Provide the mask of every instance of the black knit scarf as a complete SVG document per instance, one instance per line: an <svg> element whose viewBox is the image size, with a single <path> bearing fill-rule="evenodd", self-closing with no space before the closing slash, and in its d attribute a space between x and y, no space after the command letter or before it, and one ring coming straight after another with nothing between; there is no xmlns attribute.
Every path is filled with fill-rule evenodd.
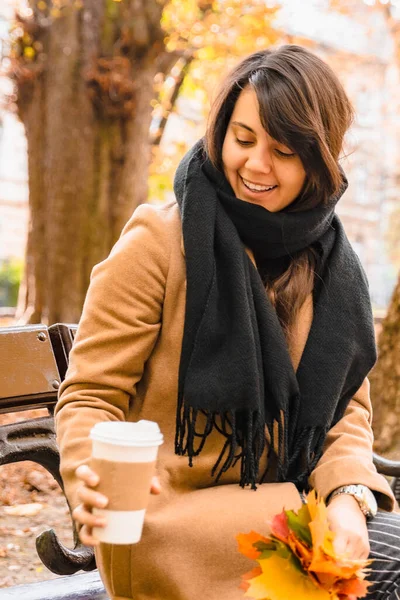
<svg viewBox="0 0 400 600"><path fill-rule="evenodd" d="M213 167L206 155L201 140L183 158L176 173L174 189L181 212L187 275L187 295L184 331L180 364L175 449L177 455L188 455L191 466L193 457L200 453L209 434L215 427L222 435L221 452L212 472L217 478L240 459L241 463L241 485L255 486L266 478L268 472L260 473L260 458L266 448L266 426L270 436L269 455L277 447L273 481L292 481L300 487L307 486L307 479L320 457L327 432L342 416L349 402L376 361L373 321L366 278L358 259L351 247L334 209L347 184L344 178L342 191L327 204L307 211L271 213L262 207L237 199L225 177ZM314 296L314 318L297 373L293 368L287 344L275 310L269 300L259 274L245 251L245 245L268 259L288 256L315 243L319 244L322 254L321 283L318 296ZM198 414L202 414L200 432L198 422Z"/></svg>

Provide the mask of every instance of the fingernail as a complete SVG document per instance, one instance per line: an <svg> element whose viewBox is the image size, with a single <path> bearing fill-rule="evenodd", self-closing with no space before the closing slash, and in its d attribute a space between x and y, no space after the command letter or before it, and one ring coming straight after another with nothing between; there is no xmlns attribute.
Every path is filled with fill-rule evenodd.
<svg viewBox="0 0 400 600"><path fill-rule="evenodd" d="M105 527L106 525L106 521L103 519L97 519L95 522L95 527Z"/></svg>
<svg viewBox="0 0 400 600"><path fill-rule="evenodd" d="M99 507L105 507L108 503L108 499L103 496L100 497L99 496L97 500Z"/></svg>

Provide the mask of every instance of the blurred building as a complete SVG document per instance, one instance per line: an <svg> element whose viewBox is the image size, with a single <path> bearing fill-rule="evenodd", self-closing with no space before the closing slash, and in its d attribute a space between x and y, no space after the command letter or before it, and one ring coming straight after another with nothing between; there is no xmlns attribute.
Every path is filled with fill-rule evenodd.
<svg viewBox="0 0 400 600"><path fill-rule="evenodd" d="M385 308L389 302L397 277L397 269L389 260L386 242L391 213L399 201L400 171L399 167L400 149L400 101L399 72L394 53L394 45L382 12L372 11L362 2L352 6L351 15L329 12L329 0L310 0L300 3L283 0L284 7L280 16L280 24L288 34L288 41L294 41L298 36L314 41L313 50L329 63L339 76L355 108L356 120L348 135L345 151L348 157L341 162L349 181L349 188L338 205L337 211L345 225L346 231L367 273L373 305L377 308Z"/></svg>

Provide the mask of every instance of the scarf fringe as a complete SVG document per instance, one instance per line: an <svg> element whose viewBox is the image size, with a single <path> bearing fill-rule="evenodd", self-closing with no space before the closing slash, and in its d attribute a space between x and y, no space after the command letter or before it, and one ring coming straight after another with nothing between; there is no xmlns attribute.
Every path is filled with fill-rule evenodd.
<svg viewBox="0 0 400 600"><path fill-rule="evenodd" d="M221 415L215 412L211 413L204 410L200 411L207 417L202 433L196 431L196 423L199 411L187 405L180 399L177 410L175 444L175 454L182 456L187 455L189 460L189 466L193 467L193 458L201 453L208 436L215 428L226 440L210 474L217 484L221 477L229 468L235 466L239 460L241 461L240 472L240 486L251 485L252 489L256 489L260 460L266 444L264 429L265 425L257 411L244 417L243 412L239 415L234 411ZM242 425L238 426L238 421L247 423L244 431ZM200 442L195 448L195 438L200 438Z"/></svg>
<svg viewBox="0 0 400 600"><path fill-rule="evenodd" d="M309 481L309 477L316 466L322 455L324 442L327 434L327 427L316 426L314 427L306 427L296 434L296 447L289 458L288 471L285 480L293 482L300 491L308 492L310 488Z"/></svg>
<svg viewBox="0 0 400 600"><path fill-rule="evenodd" d="M265 424L258 412L246 414L233 411L222 415L195 409L185 404L181 398L177 413L175 445L175 453L180 456L188 455L189 467L193 467L193 458L200 454L210 434L215 428L226 440L211 472L216 484L225 472L240 460L240 487L250 485L252 489L257 490L257 483L264 483L271 468L271 454L276 453L276 471L274 480L278 482L292 482L302 491L309 489L308 479L321 456L327 429L320 427L305 427L294 436L296 446L289 450L287 419L275 420L275 426L268 426L269 436L271 440L267 456L267 467L260 478L259 474L261 457L266 447ZM201 432L195 431L199 411L207 418ZM195 448L195 439L200 440Z"/></svg>

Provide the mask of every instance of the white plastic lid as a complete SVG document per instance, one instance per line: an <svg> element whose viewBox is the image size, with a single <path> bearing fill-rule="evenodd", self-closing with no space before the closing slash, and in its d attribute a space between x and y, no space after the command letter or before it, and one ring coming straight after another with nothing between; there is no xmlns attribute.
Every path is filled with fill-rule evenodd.
<svg viewBox="0 0 400 600"><path fill-rule="evenodd" d="M119 446L132 446L143 447L158 446L163 443L163 435L160 431L158 423L146 420L141 420L137 422L106 421L95 424L90 433L90 439Z"/></svg>

